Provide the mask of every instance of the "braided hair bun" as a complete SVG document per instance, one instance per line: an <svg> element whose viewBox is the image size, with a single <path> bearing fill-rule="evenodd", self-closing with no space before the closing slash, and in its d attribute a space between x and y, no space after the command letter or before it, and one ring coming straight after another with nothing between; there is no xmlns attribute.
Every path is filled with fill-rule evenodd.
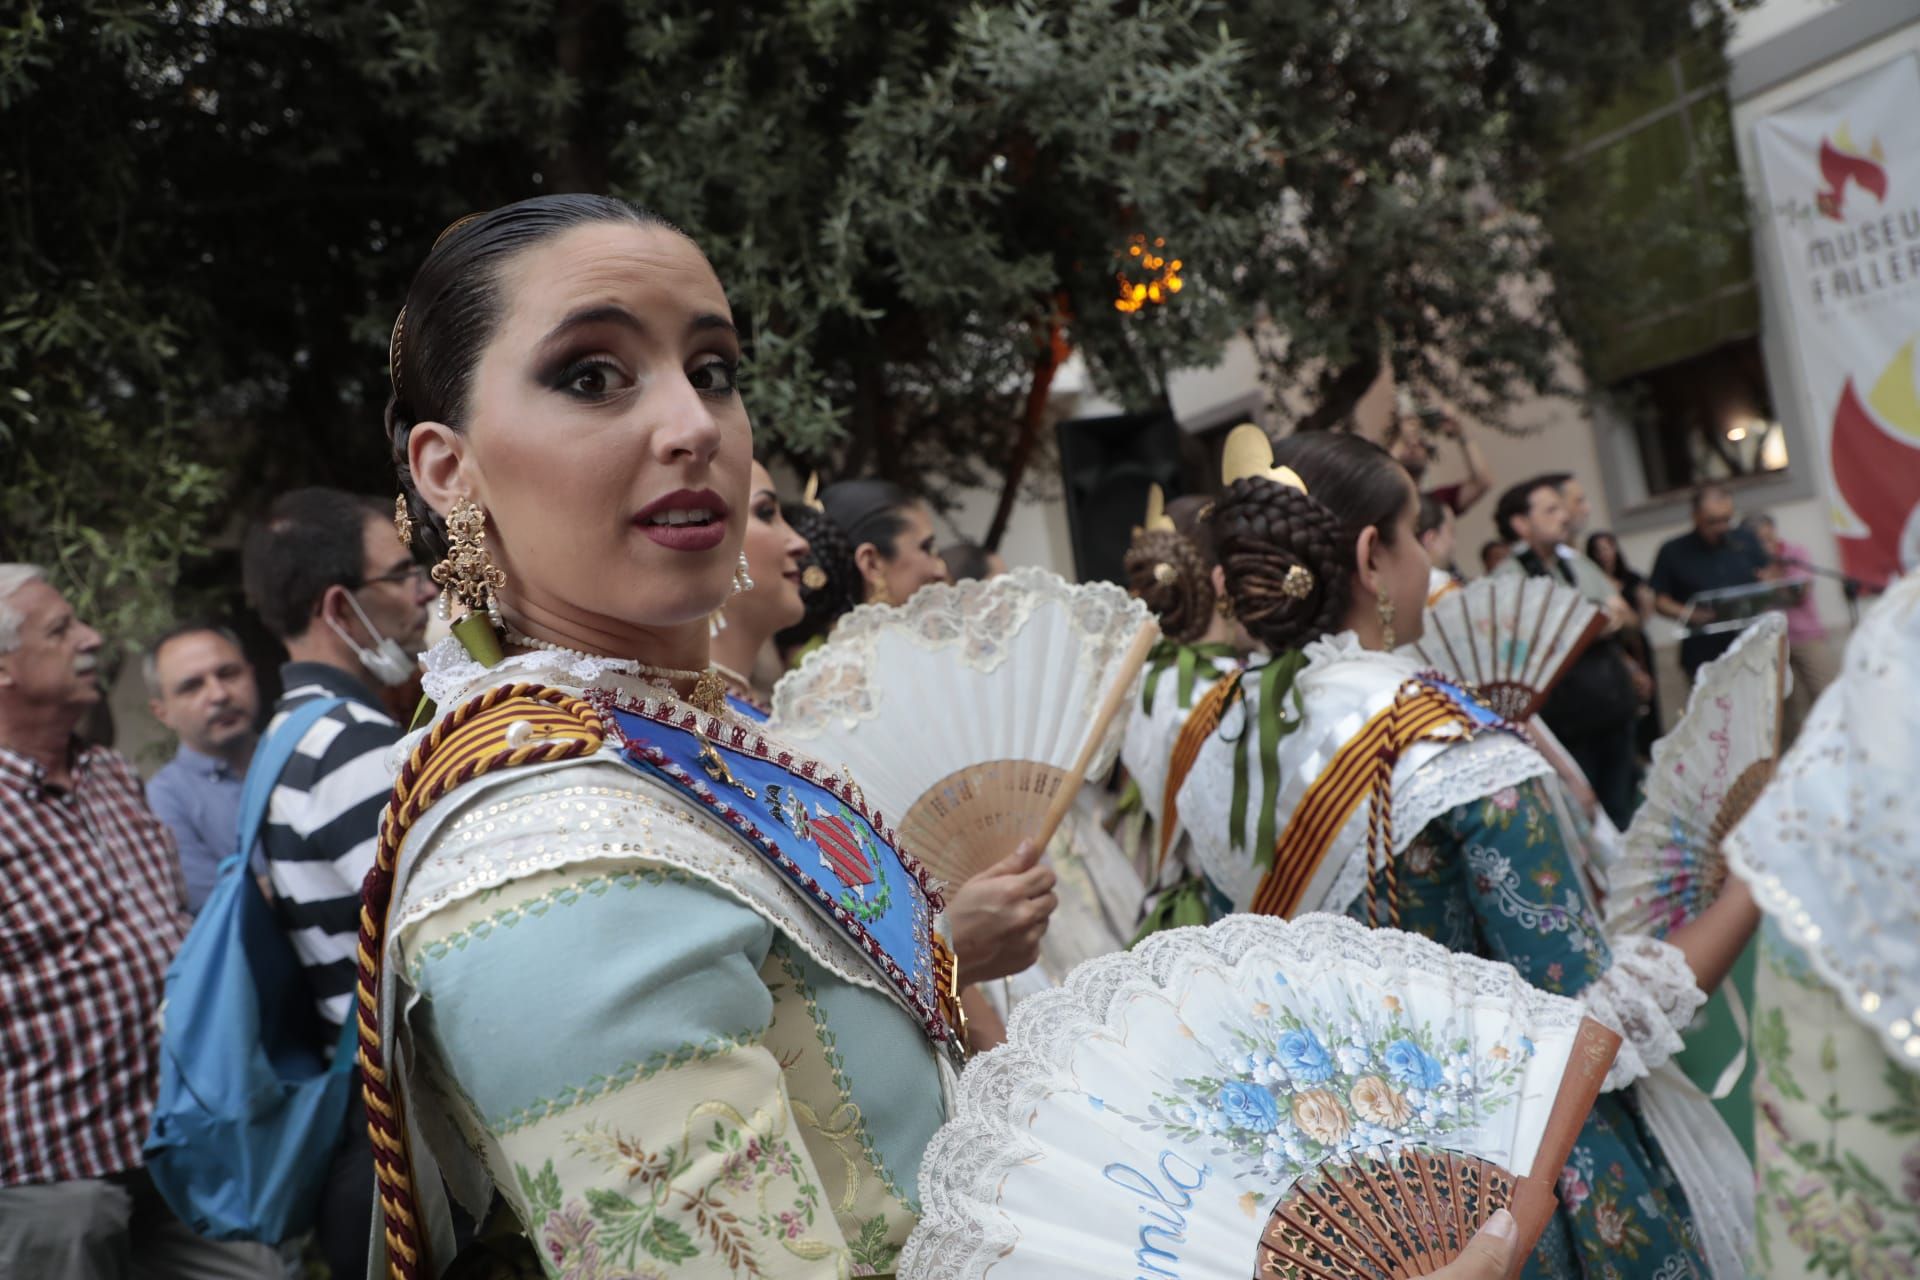
<svg viewBox="0 0 1920 1280"><path fill-rule="evenodd" d="M1179 643L1194 643L1208 630L1217 602L1208 563L1191 541L1177 532L1161 529L1137 532L1123 560L1128 591L1146 604L1159 621L1163 635Z"/></svg>
<svg viewBox="0 0 1920 1280"><path fill-rule="evenodd" d="M848 537L822 510L796 503L782 506L787 523L808 542L810 550L801 563L803 578L801 594L805 612L801 620L776 634L775 645L784 652L826 634L834 623L858 603L863 584ZM818 581L823 574L825 580L817 586L807 586L808 579ZM808 573L816 567L821 574Z"/></svg>
<svg viewBox="0 0 1920 1280"><path fill-rule="evenodd" d="M1308 492L1259 476L1236 479L1216 502L1210 523L1229 598L1246 629L1274 653L1295 650L1317 638L1343 629L1351 605L1358 538L1369 527L1376 528L1382 545L1391 545L1397 535L1396 524L1416 497L1407 473L1388 453L1363 438L1346 433L1312 432L1287 438L1274 447L1275 464L1292 468L1306 484Z"/></svg>

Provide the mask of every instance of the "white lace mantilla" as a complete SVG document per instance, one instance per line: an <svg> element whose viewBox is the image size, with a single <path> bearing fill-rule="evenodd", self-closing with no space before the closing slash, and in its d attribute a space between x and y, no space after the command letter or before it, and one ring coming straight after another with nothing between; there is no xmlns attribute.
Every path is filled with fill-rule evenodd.
<svg viewBox="0 0 1920 1280"><path fill-rule="evenodd" d="M1236 740L1250 728L1258 699L1257 669L1242 680L1243 698L1203 747L1177 799L1200 866L1239 911L1248 909L1265 870L1251 858L1261 806L1277 807L1280 828L1343 745L1389 704L1420 668L1405 656L1364 649L1351 631L1308 644L1308 663L1295 682L1306 713L1299 728L1279 741L1280 783L1277 797L1250 796L1245 826L1236 849L1229 826ZM1399 853L1433 819L1455 807L1551 772L1551 765L1523 739L1507 733L1483 733L1471 739L1418 743L1403 753L1393 775L1394 852ZM1301 901L1301 911L1340 912L1365 889L1367 812L1363 803L1336 836ZM1250 759L1250 788L1259 791L1259 766ZM1287 696L1286 714L1293 715L1292 695Z"/></svg>
<svg viewBox="0 0 1920 1280"><path fill-rule="evenodd" d="M1824 692L1775 778L1723 845L1731 865L1849 1010L1879 1035L1893 1061L1920 1073L1920 832L1920 608L1920 571L1896 581L1863 621L1849 642L1840 678Z"/></svg>

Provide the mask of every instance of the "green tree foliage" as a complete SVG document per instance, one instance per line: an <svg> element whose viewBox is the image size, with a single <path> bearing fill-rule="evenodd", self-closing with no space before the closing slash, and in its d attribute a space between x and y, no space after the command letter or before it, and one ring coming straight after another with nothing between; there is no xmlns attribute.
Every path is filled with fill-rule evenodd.
<svg viewBox="0 0 1920 1280"><path fill-rule="evenodd" d="M0 375L6 554L64 561L97 601L156 616L181 559L288 483L321 481L379 493L390 484L381 430L385 337L414 265L449 219L541 190L609 190L654 207L696 235L713 259L751 343L748 401L764 440L836 475L875 469L933 489L1000 478L1033 441L1027 398L1056 335L1084 355L1098 383L1134 408L1158 402L1170 370L1207 362L1260 316L1273 377L1313 393L1305 427L1338 423L1384 362L1480 415L1552 383L1553 316L1512 286L1537 270L1542 172L1574 103L1595 100L1692 30L1688 9L1658 0L1236 0L506 0L191 0L163 7L107 0L26 5L0 22L0 203L8 223ZM1115 275L1134 236L1162 239L1185 285L1163 305L1117 311Z"/></svg>

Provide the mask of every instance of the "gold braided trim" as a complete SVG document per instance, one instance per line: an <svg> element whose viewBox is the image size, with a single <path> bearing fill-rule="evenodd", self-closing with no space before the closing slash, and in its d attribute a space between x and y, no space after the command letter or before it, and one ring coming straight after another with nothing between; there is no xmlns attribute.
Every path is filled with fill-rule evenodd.
<svg viewBox="0 0 1920 1280"><path fill-rule="evenodd" d="M460 785L482 775L523 765L578 758L596 753L610 735L600 713L588 703L561 691L531 683L495 687L450 711L410 753L382 818L375 864L364 884L357 951L359 1060L387 1248L389 1280L418 1280L433 1273L424 1260L426 1238L418 1221L402 1111L385 1069L379 1022L378 995L397 856L412 824L433 804Z"/></svg>

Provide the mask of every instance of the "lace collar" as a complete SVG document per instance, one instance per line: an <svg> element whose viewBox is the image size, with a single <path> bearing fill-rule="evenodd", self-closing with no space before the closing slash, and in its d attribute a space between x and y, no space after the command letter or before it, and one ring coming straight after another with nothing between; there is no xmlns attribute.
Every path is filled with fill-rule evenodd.
<svg viewBox="0 0 1920 1280"><path fill-rule="evenodd" d="M578 691L601 688L655 698L672 690L664 679L639 675L637 662L618 658L565 654L539 650L509 656L490 668L472 659L457 638L449 636L422 654L423 691L439 708L446 708L487 687L511 680L543 683Z"/></svg>

